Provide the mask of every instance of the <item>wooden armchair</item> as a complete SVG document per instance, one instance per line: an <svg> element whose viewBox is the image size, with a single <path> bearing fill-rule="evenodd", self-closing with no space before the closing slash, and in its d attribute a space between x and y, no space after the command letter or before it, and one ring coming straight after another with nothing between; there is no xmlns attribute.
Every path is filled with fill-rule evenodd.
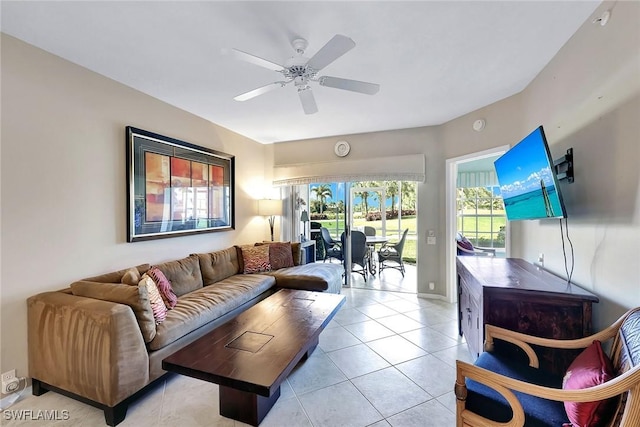
<svg viewBox="0 0 640 427"><path fill-rule="evenodd" d="M485 427L494 426L506 427L550 425L562 426L562 422L552 421L554 408L564 412L563 402L595 402L616 397L615 412L604 426L634 427L640 425L640 307L629 311L608 328L588 337L572 340L556 340L535 337L488 325L485 330L486 335L485 348L486 356L494 360L492 371L482 367L484 352L474 366L457 360L457 375L455 387L457 402L457 427L481 426ZM527 354L529 366L524 368L534 372L539 370L539 361L532 345L560 349L583 349L588 347L596 340L610 344L609 356L613 364L614 378L600 385L577 390L564 390L558 387L549 387L543 379L536 384L497 373L495 358L493 354L494 340L502 340L517 346ZM485 389L489 387L496 397L506 406L511 418L497 421L489 419L496 412L486 403L479 405L474 389L478 390L478 386ZM547 408L536 408L543 415L536 420L531 414L531 408L526 405L549 405ZM475 409L471 410L467 405L476 398ZM538 399L534 404L531 399Z"/></svg>

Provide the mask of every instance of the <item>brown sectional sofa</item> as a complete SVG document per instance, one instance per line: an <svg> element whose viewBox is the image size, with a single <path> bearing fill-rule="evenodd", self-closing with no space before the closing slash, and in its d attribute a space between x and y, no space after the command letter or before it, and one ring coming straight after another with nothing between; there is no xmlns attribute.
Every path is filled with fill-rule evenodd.
<svg viewBox="0 0 640 427"><path fill-rule="evenodd" d="M283 287L341 293L343 267L335 264L316 263L284 268L259 274L243 274L237 246L204 254L193 254L183 259L156 265L169 280L178 298L177 306L167 312L166 320L155 325L145 287L125 282L131 268L81 280L59 291L41 293L28 299L29 371L33 384L33 394L39 395L51 389L104 410L107 424L116 425L124 419L128 405L146 386L166 373L160 366L164 358ZM134 267L140 275L146 272L150 265Z"/></svg>

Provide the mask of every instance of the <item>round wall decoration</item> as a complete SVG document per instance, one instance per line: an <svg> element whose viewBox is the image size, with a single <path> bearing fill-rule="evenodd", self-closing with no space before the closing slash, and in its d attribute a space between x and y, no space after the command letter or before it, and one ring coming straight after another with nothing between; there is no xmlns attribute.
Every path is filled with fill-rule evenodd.
<svg viewBox="0 0 640 427"><path fill-rule="evenodd" d="M348 142L343 140L339 141L335 144L334 151L337 156L342 157L346 156L349 152L350 150L350 146Z"/></svg>
<svg viewBox="0 0 640 427"><path fill-rule="evenodd" d="M485 128L486 122L484 119L477 119L473 124L473 129L478 132L482 131Z"/></svg>

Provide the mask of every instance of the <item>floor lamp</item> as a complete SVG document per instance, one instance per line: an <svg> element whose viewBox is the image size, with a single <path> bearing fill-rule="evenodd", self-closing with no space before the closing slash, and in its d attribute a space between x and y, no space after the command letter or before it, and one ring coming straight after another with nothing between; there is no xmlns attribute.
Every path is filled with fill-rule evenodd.
<svg viewBox="0 0 640 427"><path fill-rule="evenodd" d="M278 215L278 216L282 215L282 200L272 199L263 199L258 201L258 211L259 215L269 217L268 219L270 227L271 241L274 241L274 226L275 216Z"/></svg>

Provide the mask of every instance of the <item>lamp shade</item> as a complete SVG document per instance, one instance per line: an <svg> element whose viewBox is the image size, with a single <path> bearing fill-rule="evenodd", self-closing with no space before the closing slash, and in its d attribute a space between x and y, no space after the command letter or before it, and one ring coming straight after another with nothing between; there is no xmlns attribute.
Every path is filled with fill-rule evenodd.
<svg viewBox="0 0 640 427"><path fill-rule="evenodd" d="M304 209L301 213L300 221L303 222L308 222L309 220L309 216L307 211L305 210Z"/></svg>
<svg viewBox="0 0 640 427"><path fill-rule="evenodd" d="M272 199L263 199L258 201L258 214L264 216L269 216L282 215L282 200Z"/></svg>

